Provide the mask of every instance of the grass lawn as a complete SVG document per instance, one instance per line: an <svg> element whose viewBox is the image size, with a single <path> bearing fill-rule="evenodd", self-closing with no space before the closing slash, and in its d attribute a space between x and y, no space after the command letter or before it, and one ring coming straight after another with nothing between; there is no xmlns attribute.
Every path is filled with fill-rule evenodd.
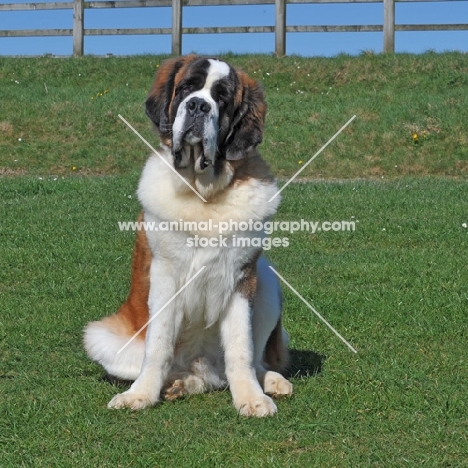
<svg viewBox="0 0 468 468"><path fill-rule="evenodd" d="M118 231L117 221L134 219L139 209L134 194L138 173L127 176L83 177L19 177L2 179L0 285L2 312L0 318L0 466L68 467L263 466L293 467L364 466L465 466L468 458L466 389L468 382L467 340L468 272L466 265L468 202L466 182L435 179L405 179L389 182L359 181L292 184L285 189L278 220L357 220L355 232L276 233L272 236L289 237L290 247L271 249L268 254L281 274L359 351L355 356L285 287L285 325L292 336L294 397L278 401L279 415L261 420L239 418L231 404L229 391L192 397L139 412L106 410L106 402L122 389L103 379L103 369L87 360L81 344L81 331L86 322L114 312L127 293L133 233Z"/></svg>
<svg viewBox="0 0 468 468"><path fill-rule="evenodd" d="M226 56L265 85L269 106L262 152L283 184L354 114L357 119L282 194L283 200L275 221L356 221L354 232L274 232L271 237L287 237L290 245L265 252L282 276L359 351L354 355L285 285L284 323L291 336L293 397L278 401L279 415L261 420L238 417L227 391L195 396L139 412L106 410L107 401L123 388L105 379L102 369L87 359L81 341L84 324L115 312L127 295L134 233L118 231L118 221L133 221L140 209L134 193L147 149L117 117L120 112L150 141L155 142L142 106L161 57L56 59L48 57L16 59L0 57L0 247L0 467L315 467L466 467L468 458L467 357L468 323L468 187L467 54L423 54L340 56L331 59L291 57L279 60L266 56Z"/></svg>

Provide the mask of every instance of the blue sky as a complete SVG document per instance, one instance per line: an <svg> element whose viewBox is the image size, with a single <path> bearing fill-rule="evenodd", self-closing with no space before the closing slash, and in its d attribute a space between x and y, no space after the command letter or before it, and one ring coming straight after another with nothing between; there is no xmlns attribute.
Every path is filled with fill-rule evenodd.
<svg viewBox="0 0 468 468"><path fill-rule="evenodd" d="M287 54L297 54L305 56L333 56L341 52L356 55L364 51L382 51L382 33L289 33L287 37ZM382 24L383 7L381 3L354 4L342 4L287 5L287 25L331 25ZM255 6L184 7L183 27L210 26L257 26L274 24L274 5ZM214 35L183 35L183 53L195 52L203 54L217 54L230 51L237 53L272 53L274 49L274 34L220 34ZM171 27L171 8L157 8L85 10L85 28L118 28ZM468 23L468 1L457 0L445 2L396 3L396 24ZM171 53L170 36L85 36L85 53L98 55L113 54L118 55ZM396 52L420 53L429 50L440 52L450 50L468 51L468 31L448 32L396 32ZM72 10L55 11L33 11L11 12L0 11L0 29L43 29L72 28ZM0 38L0 55L39 55L47 53L58 55L70 55L72 51L72 37L26 38ZM28 0L7 0L0 3L28 3Z"/></svg>

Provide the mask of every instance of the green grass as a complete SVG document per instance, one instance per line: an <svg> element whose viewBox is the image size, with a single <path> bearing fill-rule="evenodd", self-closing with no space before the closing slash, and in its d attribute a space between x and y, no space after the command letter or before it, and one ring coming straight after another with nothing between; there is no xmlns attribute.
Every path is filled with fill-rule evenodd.
<svg viewBox="0 0 468 468"><path fill-rule="evenodd" d="M284 321L292 340L294 397L278 401L279 415L260 420L237 417L228 392L217 392L188 398L140 412L106 410L107 401L121 389L103 379L103 369L87 360L81 344L82 327L89 321L114 312L124 299L128 290L133 233L118 231L117 221L134 219L140 208L134 195L138 171L125 176L85 177L13 177L1 179L0 272L0 466L5 467L167 467L255 467L381 467L396 466L463 467L468 459L466 390L468 382L467 340L468 272L466 258L468 229L461 226L468 221L468 191L465 181L404 178L393 181L357 181L292 184L285 190L277 220L358 220L355 232L289 233L290 247L269 250L268 254L281 274L359 350L355 356L285 287Z"/></svg>
<svg viewBox="0 0 468 468"><path fill-rule="evenodd" d="M156 144L142 106L161 57L56 59L50 58L0 58L0 87L2 94L0 117L0 467L271 467L464 467L468 458L466 389L468 382L467 340L468 272L466 264L468 209L467 93L468 54L338 56L333 59L227 55L227 59L264 83L269 106L262 153L281 179L294 174L354 113L358 117L300 176L308 182L288 185L276 220L357 221L355 232L273 233L272 237L288 237L290 246L266 252L279 272L359 351L355 356L285 285L284 323L291 336L293 396L278 402L279 414L272 418L256 420L237 417L228 391L195 396L137 413L106 410L108 400L123 389L104 379L102 369L87 359L81 341L85 323L115 312L128 293L133 233L118 231L117 221L132 221L140 210L134 192L148 150L116 116L121 113L148 139Z"/></svg>
<svg viewBox="0 0 468 468"><path fill-rule="evenodd" d="M295 172L354 114L358 118L301 175L310 178L398 177L404 175L441 175L466 178L468 171L467 109L468 55L462 53L428 54L419 55L380 55L364 54L360 57L310 58L289 57L279 60L269 56L245 56L227 55L226 59L260 81L266 90L269 109L262 152L278 176L288 177ZM77 174L125 174L140 167L148 150L117 117L120 112L149 140L157 144L142 106L162 56L142 56L127 58L106 58L86 57L78 59L34 58L0 58L0 87L2 91L2 113L0 117L0 171L6 174L69 174L75 166ZM418 144L411 136L418 133Z"/></svg>

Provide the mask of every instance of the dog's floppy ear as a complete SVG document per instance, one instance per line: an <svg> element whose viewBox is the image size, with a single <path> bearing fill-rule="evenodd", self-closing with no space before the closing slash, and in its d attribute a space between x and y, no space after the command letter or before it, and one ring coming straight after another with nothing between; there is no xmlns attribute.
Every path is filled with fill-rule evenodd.
<svg viewBox="0 0 468 468"><path fill-rule="evenodd" d="M238 160L243 158L263 140L263 134L264 122L267 109L263 90L257 82L240 71L238 75L242 92L241 101L234 114L233 121L228 135L226 139L225 152L225 156L227 160Z"/></svg>
<svg viewBox="0 0 468 468"><path fill-rule="evenodd" d="M146 101L146 114L156 126L162 136L166 135L170 135L172 131L170 119L170 107L173 97L175 84L178 73L184 66L197 58L194 54L189 56L182 57L166 60L161 66L156 75L154 83L150 91Z"/></svg>

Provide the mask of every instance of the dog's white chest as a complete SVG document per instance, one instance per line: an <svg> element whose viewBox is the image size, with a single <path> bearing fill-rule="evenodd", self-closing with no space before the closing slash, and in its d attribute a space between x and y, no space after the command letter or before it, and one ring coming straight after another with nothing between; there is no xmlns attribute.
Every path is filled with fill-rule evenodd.
<svg viewBox="0 0 468 468"><path fill-rule="evenodd" d="M189 324L208 328L218 321L222 312L226 309L236 289L236 285L242 279L243 273L242 267L250 261L255 254L256 248L214 247L186 247L192 237L189 233L175 232L166 233L148 233L148 239L153 252L158 253L163 245L171 244L171 269L176 285L176 293L180 291L174 299L175 308L183 313L185 321ZM225 237L226 242L232 243L231 237Z"/></svg>

